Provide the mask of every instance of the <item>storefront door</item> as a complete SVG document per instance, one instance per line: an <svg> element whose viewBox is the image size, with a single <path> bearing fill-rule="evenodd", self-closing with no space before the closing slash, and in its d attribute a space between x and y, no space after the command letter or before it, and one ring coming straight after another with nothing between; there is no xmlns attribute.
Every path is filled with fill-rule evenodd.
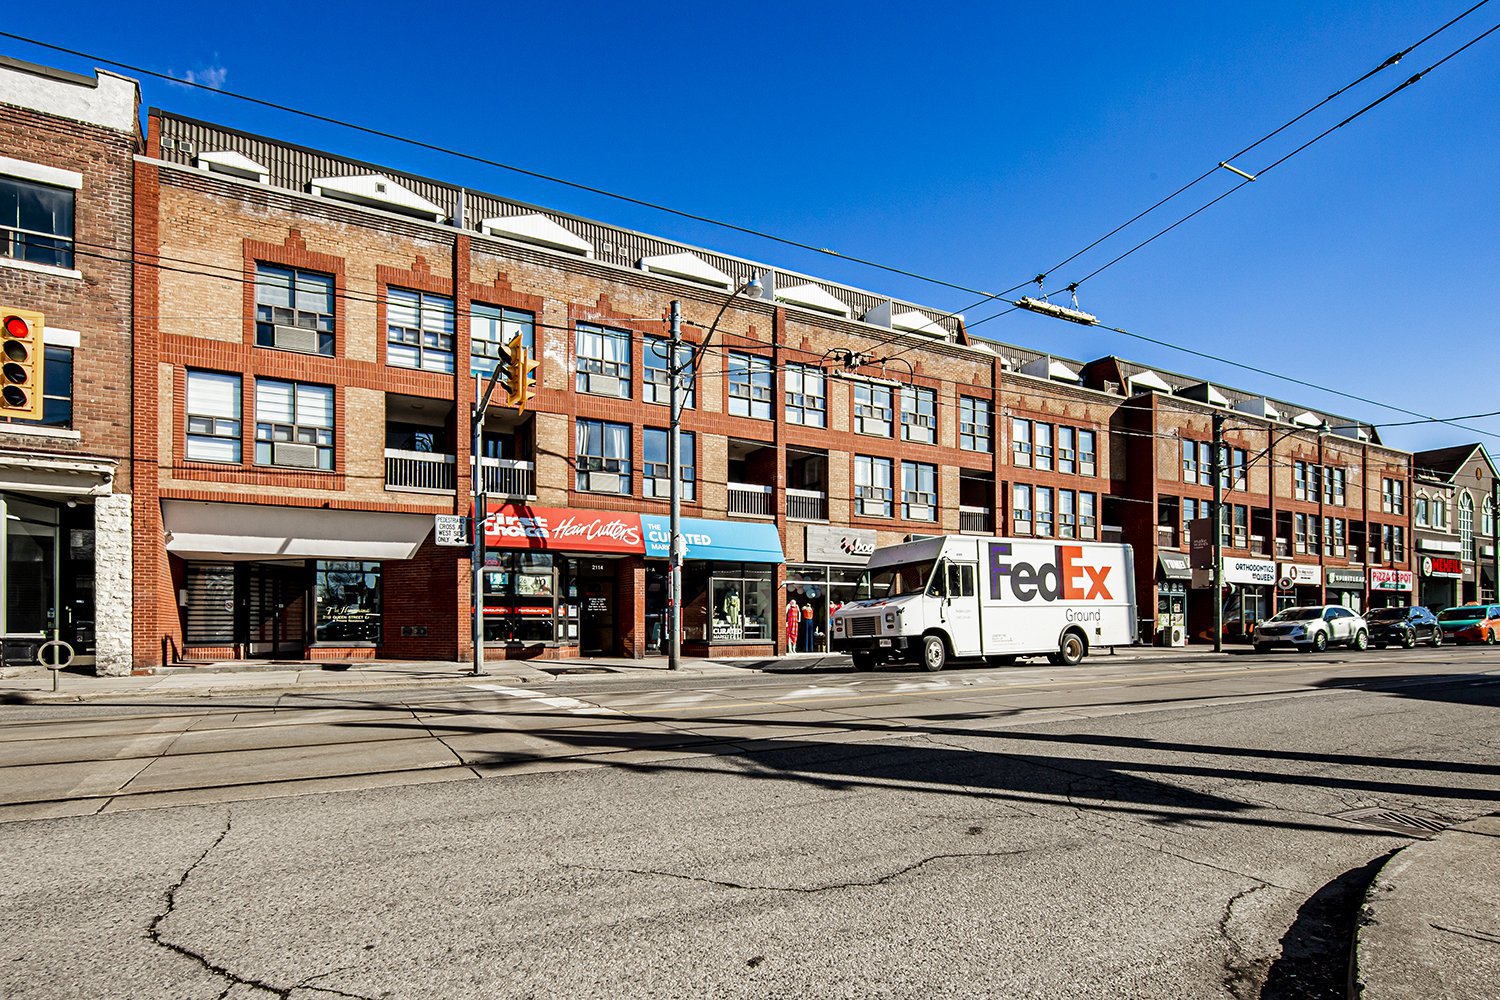
<svg viewBox="0 0 1500 1000"><path fill-rule="evenodd" d="M616 651L616 636L615 617L617 610L616 599L615 570L613 562L598 563L580 563L576 582L578 593L580 655L588 656L603 656L614 655Z"/></svg>
<svg viewBox="0 0 1500 1000"><path fill-rule="evenodd" d="M305 613L308 589L308 574L305 566L287 566L265 563L252 563L244 566L245 584L242 599L241 626L249 657L301 656L306 640Z"/></svg>

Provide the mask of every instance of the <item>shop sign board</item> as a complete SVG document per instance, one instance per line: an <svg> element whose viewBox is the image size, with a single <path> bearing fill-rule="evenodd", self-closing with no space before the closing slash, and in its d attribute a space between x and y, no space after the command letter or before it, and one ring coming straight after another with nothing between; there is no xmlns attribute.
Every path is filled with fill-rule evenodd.
<svg viewBox="0 0 1500 1000"><path fill-rule="evenodd" d="M440 515L434 515L434 543L439 546L465 546L470 545L468 525L470 518L459 515Z"/></svg>
<svg viewBox="0 0 1500 1000"><path fill-rule="evenodd" d="M1377 568L1373 568L1369 571L1371 591L1411 591L1413 587L1413 579L1414 575L1411 571Z"/></svg>
<svg viewBox="0 0 1500 1000"><path fill-rule="evenodd" d="M1463 564L1460 559L1448 557L1424 556L1421 563L1422 576L1438 578L1459 579L1463 577Z"/></svg>
<svg viewBox="0 0 1500 1000"><path fill-rule="evenodd" d="M1280 567L1280 576L1278 583L1289 586L1305 585L1316 586L1322 583L1322 570L1320 566L1291 563L1282 563Z"/></svg>
<svg viewBox="0 0 1500 1000"><path fill-rule="evenodd" d="M684 517L679 520L684 546L683 559L714 560L733 562L784 563L778 530L774 524L763 522L722 521ZM644 553L649 558L668 558L670 553L670 523L668 518L658 515L640 515L644 540Z"/></svg>
<svg viewBox="0 0 1500 1000"><path fill-rule="evenodd" d="M875 550L877 539L876 530L820 525L806 525L805 530L805 561L811 563L864 566Z"/></svg>
<svg viewBox="0 0 1500 1000"><path fill-rule="evenodd" d="M1365 575L1363 570L1334 567L1328 567L1325 571L1326 584L1329 588L1349 590L1363 590L1365 586Z"/></svg>
<svg viewBox="0 0 1500 1000"><path fill-rule="evenodd" d="M1226 557L1223 561L1223 579L1226 584L1273 585L1277 582L1277 567L1274 562L1258 560ZM1198 588L1212 586L1213 578L1212 568L1196 567L1193 572L1193 585Z"/></svg>
<svg viewBox="0 0 1500 1000"><path fill-rule="evenodd" d="M506 504L491 508L485 522L485 544L497 548L623 554L641 554L644 550L640 515L626 512L602 512Z"/></svg>

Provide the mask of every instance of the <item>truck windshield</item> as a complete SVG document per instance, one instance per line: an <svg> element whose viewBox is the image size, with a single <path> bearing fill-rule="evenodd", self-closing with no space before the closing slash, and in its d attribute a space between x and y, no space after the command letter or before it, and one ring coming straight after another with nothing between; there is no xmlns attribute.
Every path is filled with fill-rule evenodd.
<svg viewBox="0 0 1500 1000"><path fill-rule="evenodd" d="M927 561L887 566L868 572L862 580L861 589L865 598L884 598L923 592L934 569L934 560Z"/></svg>

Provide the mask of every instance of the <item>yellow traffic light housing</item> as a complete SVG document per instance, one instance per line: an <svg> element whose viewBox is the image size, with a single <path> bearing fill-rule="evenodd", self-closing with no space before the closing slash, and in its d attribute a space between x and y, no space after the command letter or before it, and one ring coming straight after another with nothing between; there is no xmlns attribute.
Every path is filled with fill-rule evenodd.
<svg viewBox="0 0 1500 1000"><path fill-rule="evenodd" d="M0 416L23 420L39 421L43 419L44 331L44 315L36 311L0 306Z"/></svg>
<svg viewBox="0 0 1500 1000"><path fill-rule="evenodd" d="M524 344L522 336L518 333L509 341L503 361L504 369L503 380L506 386L508 404L516 407L523 413L527 404L536 395L533 380L533 373L538 367L538 362L532 359Z"/></svg>

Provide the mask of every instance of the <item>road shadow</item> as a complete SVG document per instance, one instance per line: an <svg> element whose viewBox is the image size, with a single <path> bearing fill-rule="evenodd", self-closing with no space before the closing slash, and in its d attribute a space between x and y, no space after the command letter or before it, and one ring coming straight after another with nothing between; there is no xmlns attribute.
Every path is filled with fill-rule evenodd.
<svg viewBox="0 0 1500 1000"><path fill-rule="evenodd" d="M1365 865L1340 875L1319 889L1299 910L1295 919L1282 939L1280 953L1269 969L1259 1000L1343 1000L1352 995L1352 952L1361 904L1371 882L1395 851L1375 857Z"/></svg>
<svg viewBox="0 0 1500 1000"><path fill-rule="evenodd" d="M1415 699L1494 708L1500 708L1500 675L1480 673L1457 674L1378 675L1332 678L1318 682L1315 687L1326 689L1348 689Z"/></svg>

